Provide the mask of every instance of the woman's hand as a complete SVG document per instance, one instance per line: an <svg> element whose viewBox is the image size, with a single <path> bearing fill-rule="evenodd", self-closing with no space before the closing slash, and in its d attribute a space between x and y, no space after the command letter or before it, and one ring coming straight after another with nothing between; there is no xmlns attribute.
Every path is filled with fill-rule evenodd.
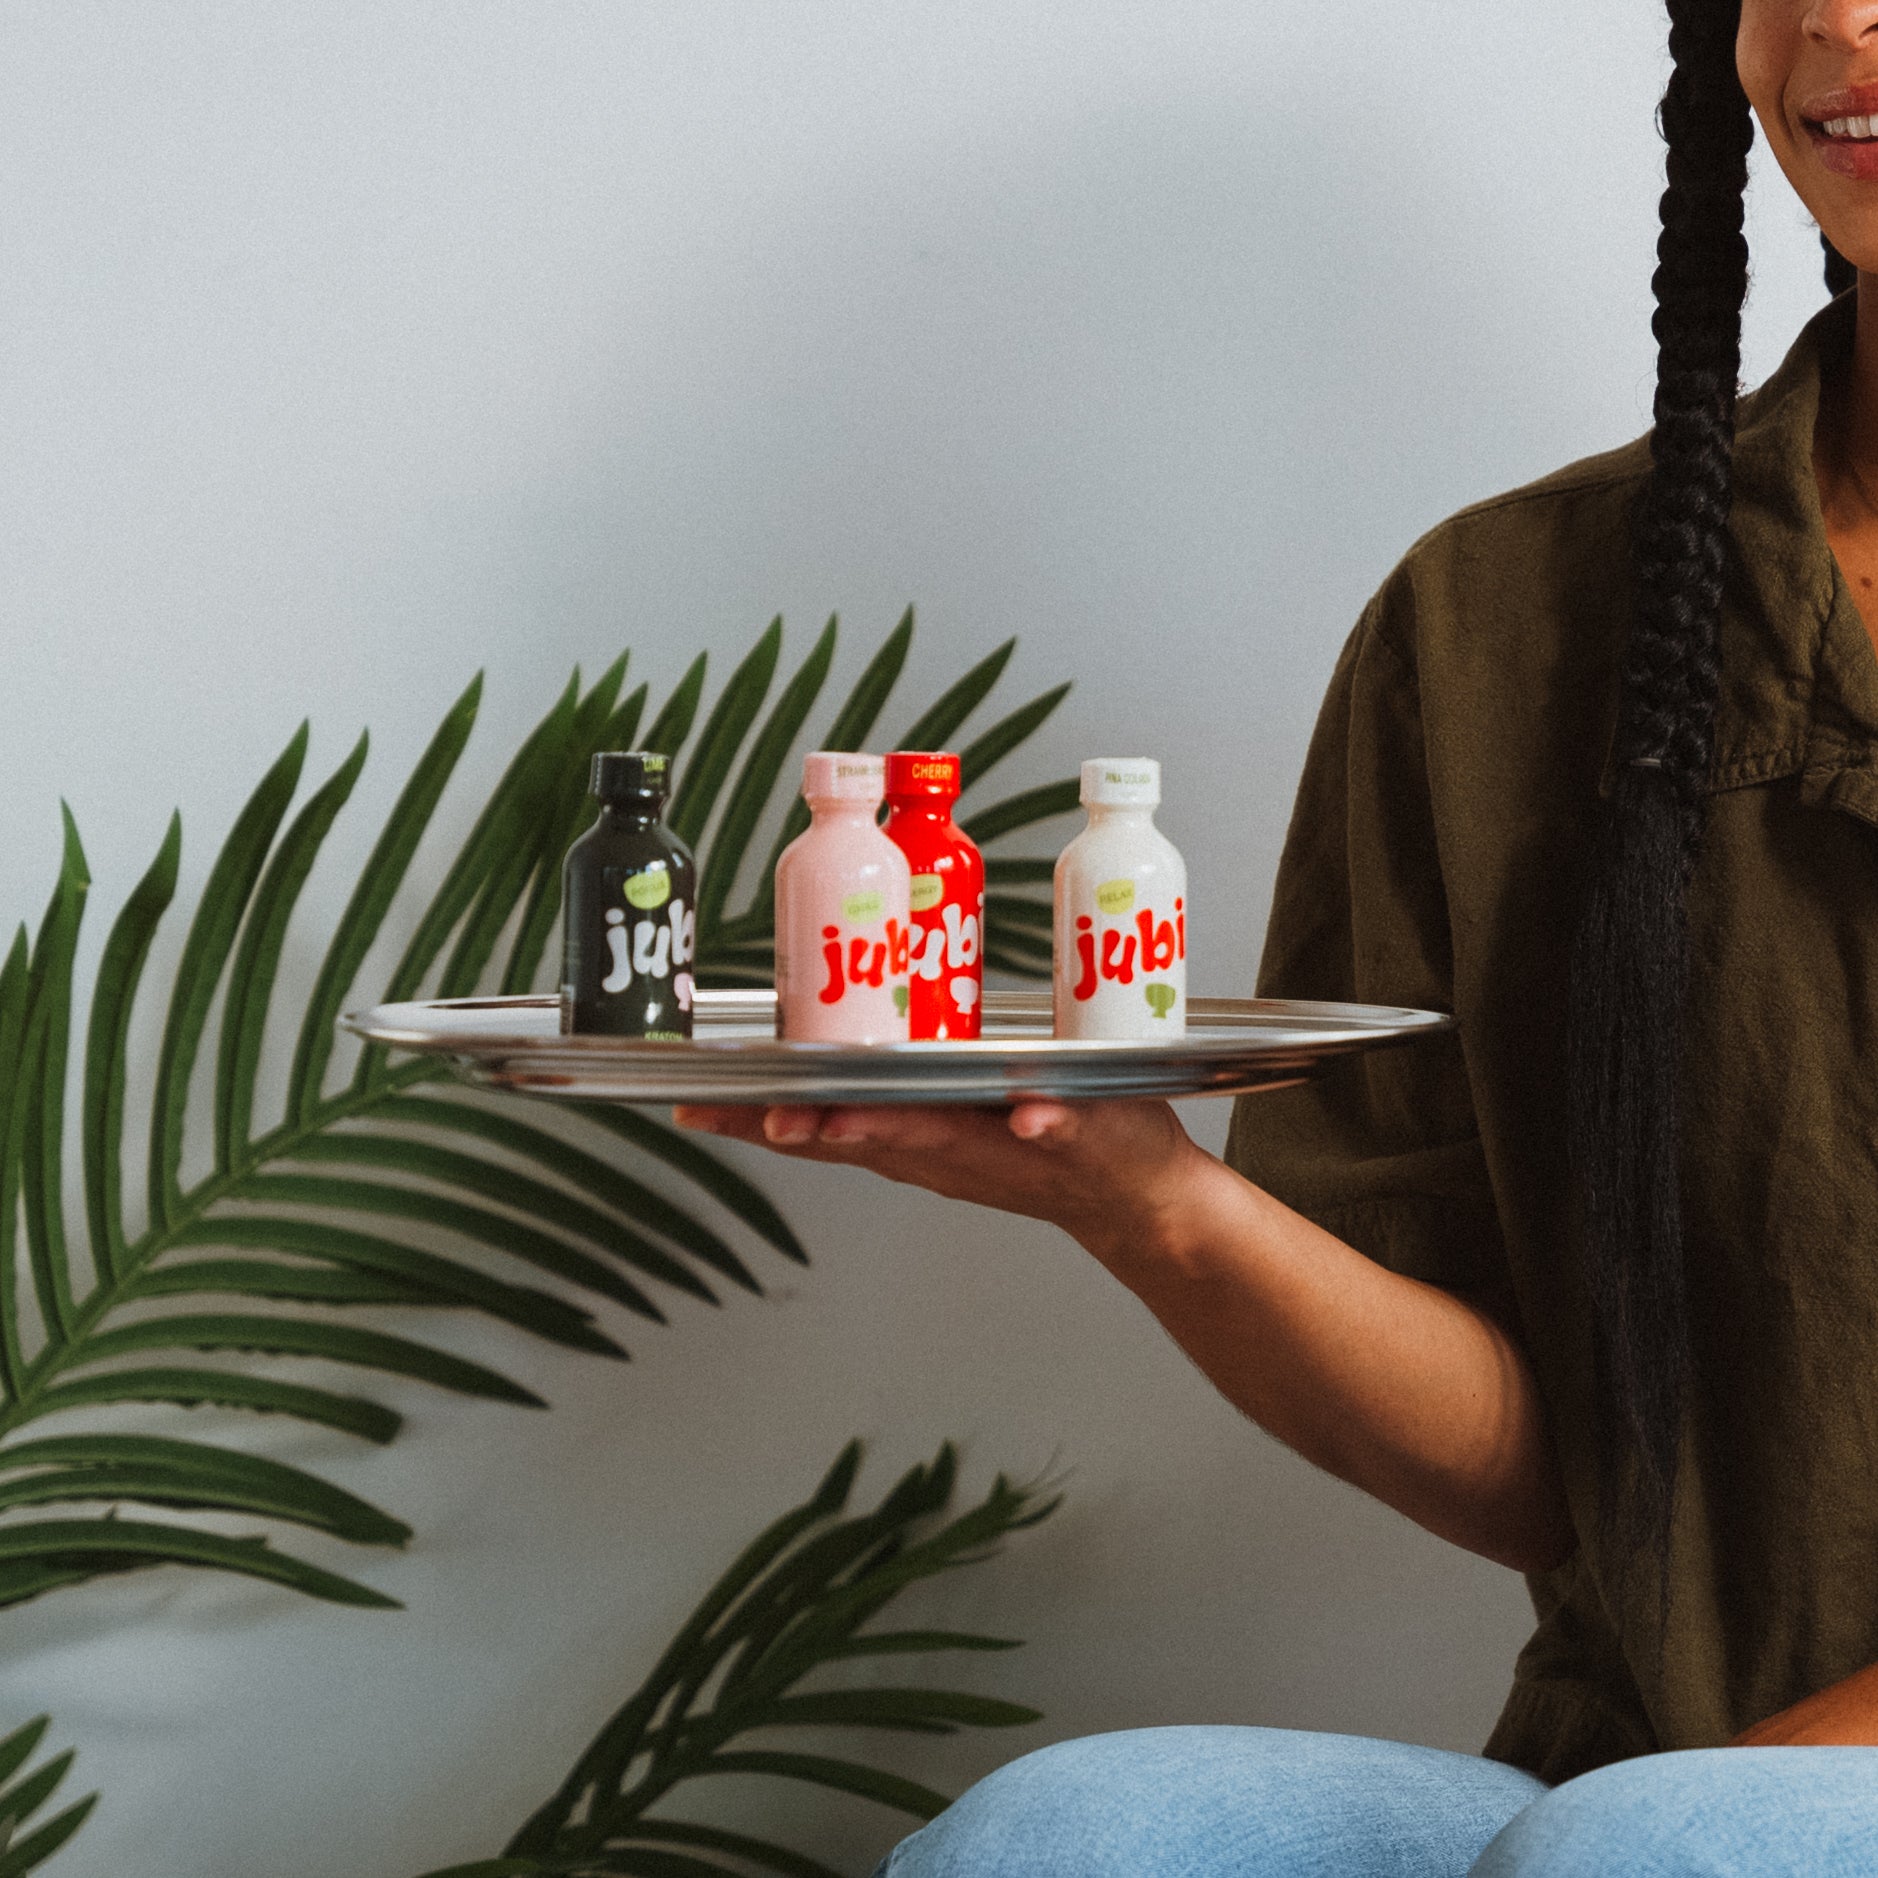
<svg viewBox="0 0 1878 1878"><path fill-rule="evenodd" d="M1758 1747L1779 1746L1878 1746L1878 1665L1871 1666L1761 1721L1735 1738L1730 1745Z"/></svg>
<svg viewBox="0 0 1878 1878"><path fill-rule="evenodd" d="M798 1158L862 1166L893 1180L1057 1224L1113 1269L1154 1254L1180 1235L1183 1212L1201 1169L1218 1170L1218 1163L1194 1145L1167 1103L1114 1101L1076 1105L1030 1100L1006 1110L956 1106L807 1108L679 1107L674 1118L680 1126L752 1142Z"/></svg>

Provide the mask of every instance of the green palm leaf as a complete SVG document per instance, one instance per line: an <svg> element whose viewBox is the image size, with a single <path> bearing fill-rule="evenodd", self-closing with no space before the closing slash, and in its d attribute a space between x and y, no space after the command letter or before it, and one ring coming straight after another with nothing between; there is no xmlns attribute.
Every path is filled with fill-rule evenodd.
<svg viewBox="0 0 1878 1878"><path fill-rule="evenodd" d="M746 1737L801 1726L947 1734L963 1727L1017 1727L1039 1719L1036 1710L979 1694L914 1687L802 1689L813 1674L860 1655L1014 1648L1008 1641L952 1632L867 1632L866 1623L913 1582L987 1557L999 1539L1047 1518L1057 1501L999 1479L979 1505L947 1519L957 1462L948 1444L929 1465L909 1470L873 1510L845 1515L859 1464L859 1444L849 1444L810 1499L760 1533L713 1586L637 1691L602 1729L553 1799L535 1813L497 1860L429 1875L444 1878L511 1872L563 1878L590 1872L679 1870L660 1861L706 1853L739 1861L713 1870L757 1868L795 1878L828 1878L827 1869L799 1852L711 1825L671 1820L657 1812L678 1787L712 1776L763 1774L863 1796L917 1818L929 1818L947 1803L943 1796L897 1772L851 1758L746 1743Z"/></svg>
<svg viewBox="0 0 1878 1878"><path fill-rule="evenodd" d="M336 1037L336 1020L409 867L474 725L483 683L479 673L444 719L410 777L366 863L358 883L332 937L305 1012L292 1069L286 1115L292 1124L305 1124L317 1106ZM172 831L180 842L179 822Z"/></svg>
<svg viewBox="0 0 1878 1878"><path fill-rule="evenodd" d="M49 1338L63 1337L74 1312L74 1283L65 1243L62 1145L66 1058L69 1033L73 959L90 877L70 808L63 810L65 843L61 877L40 929L28 972L21 1068L28 1081L17 1117L27 1241L35 1291Z"/></svg>
<svg viewBox="0 0 1878 1878"><path fill-rule="evenodd" d="M45 1862L77 1831L96 1804L97 1794L90 1795L29 1830L29 1824L56 1792L75 1759L71 1751L64 1752L31 1773L16 1779L44 1738L50 1719L41 1717L0 1739L0 1878L21 1878Z"/></svg>

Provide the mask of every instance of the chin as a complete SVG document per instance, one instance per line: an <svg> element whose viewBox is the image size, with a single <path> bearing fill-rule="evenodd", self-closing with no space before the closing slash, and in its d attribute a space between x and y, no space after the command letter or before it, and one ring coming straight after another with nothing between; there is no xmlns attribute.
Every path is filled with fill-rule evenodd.
<svg viewBox="0 0 1878 1878"><path fill-rule="evenodd" d="M1878 274L1878 226L1842 229L1822 220L1820 227L1835 249L1863 274L1869 273Z"/></svg>

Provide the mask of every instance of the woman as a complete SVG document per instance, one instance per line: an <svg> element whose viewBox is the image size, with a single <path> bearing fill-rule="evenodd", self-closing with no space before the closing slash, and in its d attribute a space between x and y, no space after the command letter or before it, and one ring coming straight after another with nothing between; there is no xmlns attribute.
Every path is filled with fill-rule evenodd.
<svg viewBox="0 0 1878 1878"><path fill-rule="evenodd" d="M1230 1400L1301 1453L1452 1541L1529 1574L1539 1622L1484 1758L1272 1729L1158 1729L1061 1744L994 1773L888 1859L891 1878L1246 1878L1259 1873L1878 1872L1878 653L1878 288L1841 297L1807 327L1775 379L1736 409L1750 111L1826 238L1834 288L1878 267L1878 0L1673 0L1651 438L1459 515L1412 549L1345 648L1313 743L1281 869L1261 980L1267 994L1453 1008L1460 1040L1361 1059L1308 1088L1241 1103L1224 1164L1198 1151L1164 1105L1022 1105L1005 1115L903 1110L690 1110L692 1124L1055 1221L1132 1289Z"/></svg>

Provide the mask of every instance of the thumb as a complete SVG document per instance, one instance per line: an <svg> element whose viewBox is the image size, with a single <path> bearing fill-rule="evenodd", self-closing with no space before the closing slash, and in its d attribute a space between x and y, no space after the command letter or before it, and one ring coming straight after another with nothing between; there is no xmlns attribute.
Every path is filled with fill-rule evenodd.
<svg viewBox="0 0 1878 1878"><path fill-rule="evenodd" d="M1082 1117L1074 1107L1059 1102L1031 1101L1017 1104L1010 1112L1008 1123L1010 1131L1017 1139L1046 1147L1064 1147L1074 1144L1082 1131Z"/></svg>

